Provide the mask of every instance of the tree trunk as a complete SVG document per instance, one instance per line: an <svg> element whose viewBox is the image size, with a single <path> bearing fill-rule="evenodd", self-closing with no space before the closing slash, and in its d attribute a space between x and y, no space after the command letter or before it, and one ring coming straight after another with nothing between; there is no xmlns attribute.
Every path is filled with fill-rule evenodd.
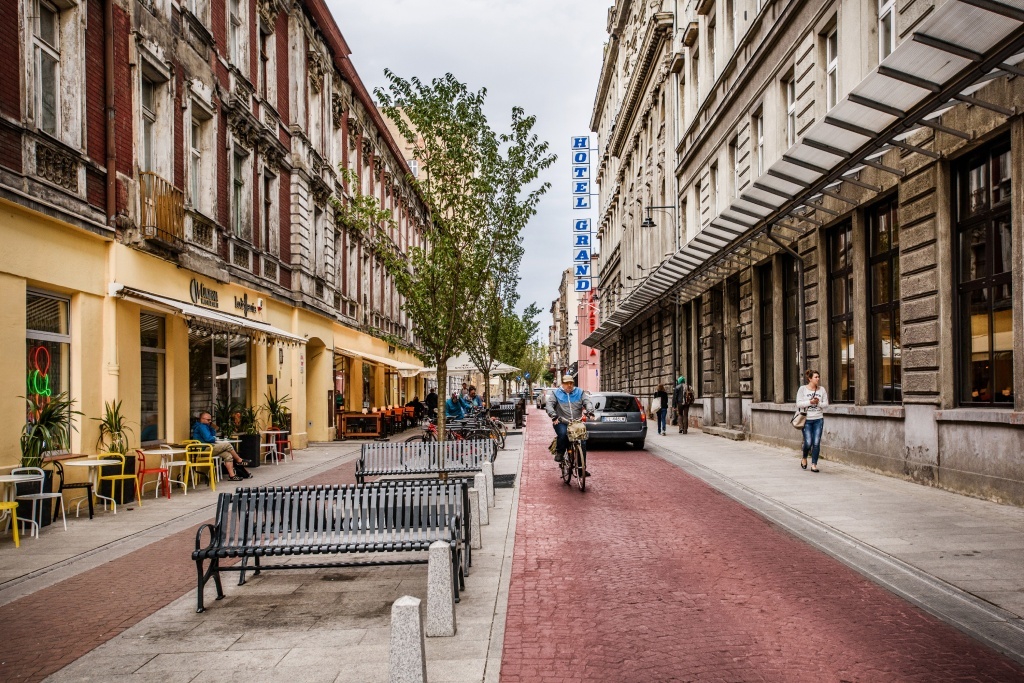
<svg viewBox="0 0 1024 683"><path fill-rule="evenodd" d="M446 440L446 403L449 397L448 395L447 380L448 375L447 370L447 358L438 358L437 372L438 388L439 392L438 419L437 423L438 431L438 439L441 443Z"/></svg>
<svg viewBox="0 0 1024 683"><path fill-rule="evenodd" d="M490 378L490 374L489 370L485 370L483 374L484 376L484 402L489 410L490 404L490 386L489 382Z"/></svg>

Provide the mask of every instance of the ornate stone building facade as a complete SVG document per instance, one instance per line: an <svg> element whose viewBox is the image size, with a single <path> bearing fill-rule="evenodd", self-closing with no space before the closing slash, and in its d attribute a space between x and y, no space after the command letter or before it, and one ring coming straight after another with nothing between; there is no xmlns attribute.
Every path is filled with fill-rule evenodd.
<svg viewBox="0 0 1024 683"><path fill-rule="evenodd" d="M707 430L796 447L800 435L788 425L804 368L819 369L834 404L826 411L825 456L975 495L1024 504L1024 465L1010 453L1024 452L1024 298L1024 252L1018 224L1024 195L1014 180L1024 168L1024 120L1017 114L1024 102L1024 13L1010 3L961 0L842 0L824 3L795 0L693 0L677 3L640 3L622 0L610 10L609 37L592 123L601 140L601 325L585 342L603 350L602 388L641 391L678 373L694 379L700 400L690 415ZM668 156L670 200L660 201L661 147ZM659 203L676 207L646 223L646 207ZM669 131L668 142L658 145L661 127Z"/></svg>
<svg viewBox="0 0 1024 683"><path fill-rule="evenodd" d="M99 415L105 401L122 400L131 421L148 426L155 440L185 439L194 413L227 399L256 406L268 391L290 395L295 445L335 437L336 412L403 403L422 389L414 336L394 285L357 230L344 224L337 209L356 191L375 196L395 219L386 236L398 252L423 243L428 228L426 209L410 185L406 159L349 60L350 51L324 0L15 0L0 8L0 55L9 68L0 85L0 234L6 247L0 257L0 287L10 315L0 345L20 369L5 376L0 403L9 415L21 414L26 375L30 393L68 391L87 416ZM83 419L75 448L82 453L96 442L94 421ZM13 458L20 424L10 419L0 433L0 441Z"/></svg>

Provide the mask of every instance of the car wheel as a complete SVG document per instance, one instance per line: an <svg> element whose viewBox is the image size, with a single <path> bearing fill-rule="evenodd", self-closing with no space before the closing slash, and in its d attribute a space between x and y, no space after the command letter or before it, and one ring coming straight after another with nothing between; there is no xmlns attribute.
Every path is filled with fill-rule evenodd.
<svg viewBox="0 0 1024 683"><path fill-rule="evenodd" d="M645 441L644 439L640 439L633 442L633 446L635 450L643 450L645 445Z"/></svg>

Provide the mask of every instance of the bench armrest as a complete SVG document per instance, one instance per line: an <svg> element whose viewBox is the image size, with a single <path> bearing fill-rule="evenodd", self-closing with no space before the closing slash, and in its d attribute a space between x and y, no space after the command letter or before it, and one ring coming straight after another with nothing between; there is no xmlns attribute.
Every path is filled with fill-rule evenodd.
<svg viewBox="0 0 1024 683"><path fill-rule="evenodd" d="M198 552L203 549L201 544L203 531L205 529L209 529L210 535L210 541L207 548L211 547L219 533L219 527L216 525L207 523L199 526L196 533L195 550Z"/></svg>

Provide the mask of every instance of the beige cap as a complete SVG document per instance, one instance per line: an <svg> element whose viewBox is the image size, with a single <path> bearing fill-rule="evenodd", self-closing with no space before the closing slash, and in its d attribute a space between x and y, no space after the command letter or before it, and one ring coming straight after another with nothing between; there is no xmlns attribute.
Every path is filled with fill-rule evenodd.
<svg viewBox="0 0 1024 683"><path fill-rule="evenodd" d="M572 376L568 375L564 375L562 378L561 382L564 383L573 383L574 385L574 379Z"/></svg>

